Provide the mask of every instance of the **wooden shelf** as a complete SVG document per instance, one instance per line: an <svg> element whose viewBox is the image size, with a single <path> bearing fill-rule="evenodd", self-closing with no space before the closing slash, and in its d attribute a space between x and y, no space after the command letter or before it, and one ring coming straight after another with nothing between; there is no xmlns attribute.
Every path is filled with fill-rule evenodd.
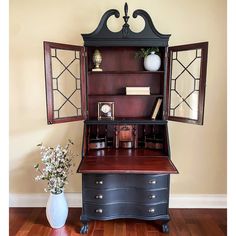
<svg viewBox="0 0 236 236"><path fill-rule="evenodd" d="M95 151L89 151L88 156L82 160L78 170L79 173L118 173L123 174L121 173L142 174L177 174L178 172L174 165L168 157L163 155L161 152L149 150L131 150L133 149L125 150L119 149L114 151L114 149L110 151L103 150Z"/></svg>
<svg viewBox="0 0 236 236"><path fill-rule="evenodd" d="M93 97L100 97L98 96L107 97L127 97L142 96L147 96L154 97L163 98L163 95L158 94L142 95L135 95L119 94L88 94L88 96Z"/></svg>
<svg viewBox="0 0 236 236"><path fill-rule="evenodd" d="M94 71L88 71L89 74L164 74L164 71L157 71L153 72L149 71L96 71L98 72Z"/></svg>
<svg viewBox="0 0 236 236"><path fill-rule="evenodd" d="M130 117L132 118L125 117L127 118L117 118L113 120L109 120L103 119L104 120L99 120L96 118L91 118L84 121L86 125L87 124L89 125L96 124L131 124L150 124L163 125L167 124L167 121L165 120L156 120L148 119L144 117L136 118Z"/></svg>
<svg viewBox="0 0 236 236"><path fill-rule="evenodd" d="M87 156L94 157L108 156L109 157L122 157L120 156L127 157L131 156L136 157L148 157L146 156L153 157L167 157L167 156L162 150L148 149L143 148L131 149L121 149L123 148L118 149L112 148L106 148L108 149L94 150L90 150L87 152Z"/></svg>

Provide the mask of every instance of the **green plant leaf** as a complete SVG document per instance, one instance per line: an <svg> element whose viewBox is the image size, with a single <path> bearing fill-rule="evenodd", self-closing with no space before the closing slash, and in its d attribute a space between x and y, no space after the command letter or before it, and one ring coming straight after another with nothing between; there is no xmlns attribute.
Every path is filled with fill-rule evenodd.
<svg viewBox="0 0 236 236"><path fill-rule="evenodd" d="M33 166L35 167L33 168L38 169L39 165L40 164L37 164Z"/></svg>
<svg viewBox="0 0 236 236"><path fill-rule="evenodd" d="M138 51L135 53L135 57L138 58L144 58L150 54L151 52L155 52L155 54L158 54L159 52L159 48L152 47L150 48L142 48Z"/></svg>

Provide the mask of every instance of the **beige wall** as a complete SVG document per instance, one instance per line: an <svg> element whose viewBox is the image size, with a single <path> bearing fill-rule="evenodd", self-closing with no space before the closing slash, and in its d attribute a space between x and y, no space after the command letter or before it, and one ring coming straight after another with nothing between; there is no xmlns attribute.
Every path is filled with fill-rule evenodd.
<svg viewBox="0 0 236 236"><path fill-rule="evenodd" d="M44 183L34 183L35 172L33 166L39 159L39 153L36 145L41 142L51 146L59 143L64 144L69 137L76 143L74 150L80 153L83 122L76 122L47 126L46 121L44 74L43 41L49 41L82 45L81 33L89 33L95 29L103 13L107 10L113 8L120 10L123 16L123 6L126 1L92 0L88 1L76 0L42 0L38 1L24 0L10 0L10 7L10 193L39 193L43 191ZM184 0L174 1L168 0L164 1L158 0L128 0L130 15L136 9L140 8L145 10L150 14L157 29L162 33L171 33L170 45L177 45L205 41L209 41L209 48L204 126L189 125L181 123L169 122L170 139L172 151L172 159L181 174L172 177L172 194L219 194L226 193L226 0L206 0L192 1ZM81 175L75 174L70 178L70 182L67 188L67 192L81 192ZM140 29L143 22L139 20L140 25L135 26L134 30ZM112 29L117 29L117 24L112 19L113 24ZM76 161L77 167L80 157Z"/></svg>

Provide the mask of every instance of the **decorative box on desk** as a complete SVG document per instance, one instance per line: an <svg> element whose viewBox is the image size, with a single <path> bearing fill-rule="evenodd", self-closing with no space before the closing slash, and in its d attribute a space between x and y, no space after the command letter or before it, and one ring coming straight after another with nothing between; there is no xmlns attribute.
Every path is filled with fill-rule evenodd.
<svg viewBox="0 0 236 236"><path fill-rule="evenodd" d="M82 160L78 169L78 173L82 173L82 184L83 206L81 218L83 225L80 233L87 233L89 220L109 220L119 218L134 218L148 220L160 220L163 232L168 232L169 215L168 210L169 202L170 174L179 173L170 158L170 152L167 120L171 120L203 125L207 54L208 42L172 47L168 47L168 42L170 35L161 34L156 30L148 13L142 10L137 10L133 13L133 17L141 16L145 22L145 27L141 32L135 33L130 30L128 23L128 7L125 3L124 24L120 32L111 32L107 26L107 21L110 16L120 17L120 13L116 9L108 10L103 16L96 30L90 34L82 34L84 41L83 47L48 42L44 42L45 54L47 104L48 124L80 120L85 120L82 153ZM143 48L149 48L158 46L161 59L161 66L159 70L154 72L144 71L142 60L135 58L136 52ZM135 95L126 95L126 87L138 87L131 92ZM145 88L150 88L150 94Z"/></svg>

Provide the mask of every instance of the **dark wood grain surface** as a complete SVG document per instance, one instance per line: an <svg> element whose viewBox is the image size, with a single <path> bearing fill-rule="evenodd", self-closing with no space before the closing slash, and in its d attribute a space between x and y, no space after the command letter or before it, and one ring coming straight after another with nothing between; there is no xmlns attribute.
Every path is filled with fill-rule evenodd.
<svg viewBox="0 0 236 236"><path fill-rule="evenodd" d="M131 220L121 219L123 220L100 221L91 221L89 224L89 231L87 236L227 236L227 213L226 209L170 209L170 215L172 220L169 223L170 232L167 234L162 233L159 222L151 221ZM9 236L71 236L80 235L79 232L81 225L79 219L81 212L81 208L70 208L68 218L66 224L63 228L55 230L50 227L46 219L45 208L10 208L9 231Z"/></svg>
<svg viewBox="0 0 236 236"><path fill-rule="evenodd" d="M113 155L106 154L105 156L102 151L99 157L97 153L93 155L92 154L96 152L89 152L87 157L82 160L78 170L78 172L83 173L126 173L155 174L170 173L174 174L178 173L176 168L168 157L159 156L161 157L153 156L155 152L154 151L152 155L152 150L143 150L143 152L136 152L132 151L130 155L119 152L121 154ZM127 149L123 151L128 151Z"/></svg>

